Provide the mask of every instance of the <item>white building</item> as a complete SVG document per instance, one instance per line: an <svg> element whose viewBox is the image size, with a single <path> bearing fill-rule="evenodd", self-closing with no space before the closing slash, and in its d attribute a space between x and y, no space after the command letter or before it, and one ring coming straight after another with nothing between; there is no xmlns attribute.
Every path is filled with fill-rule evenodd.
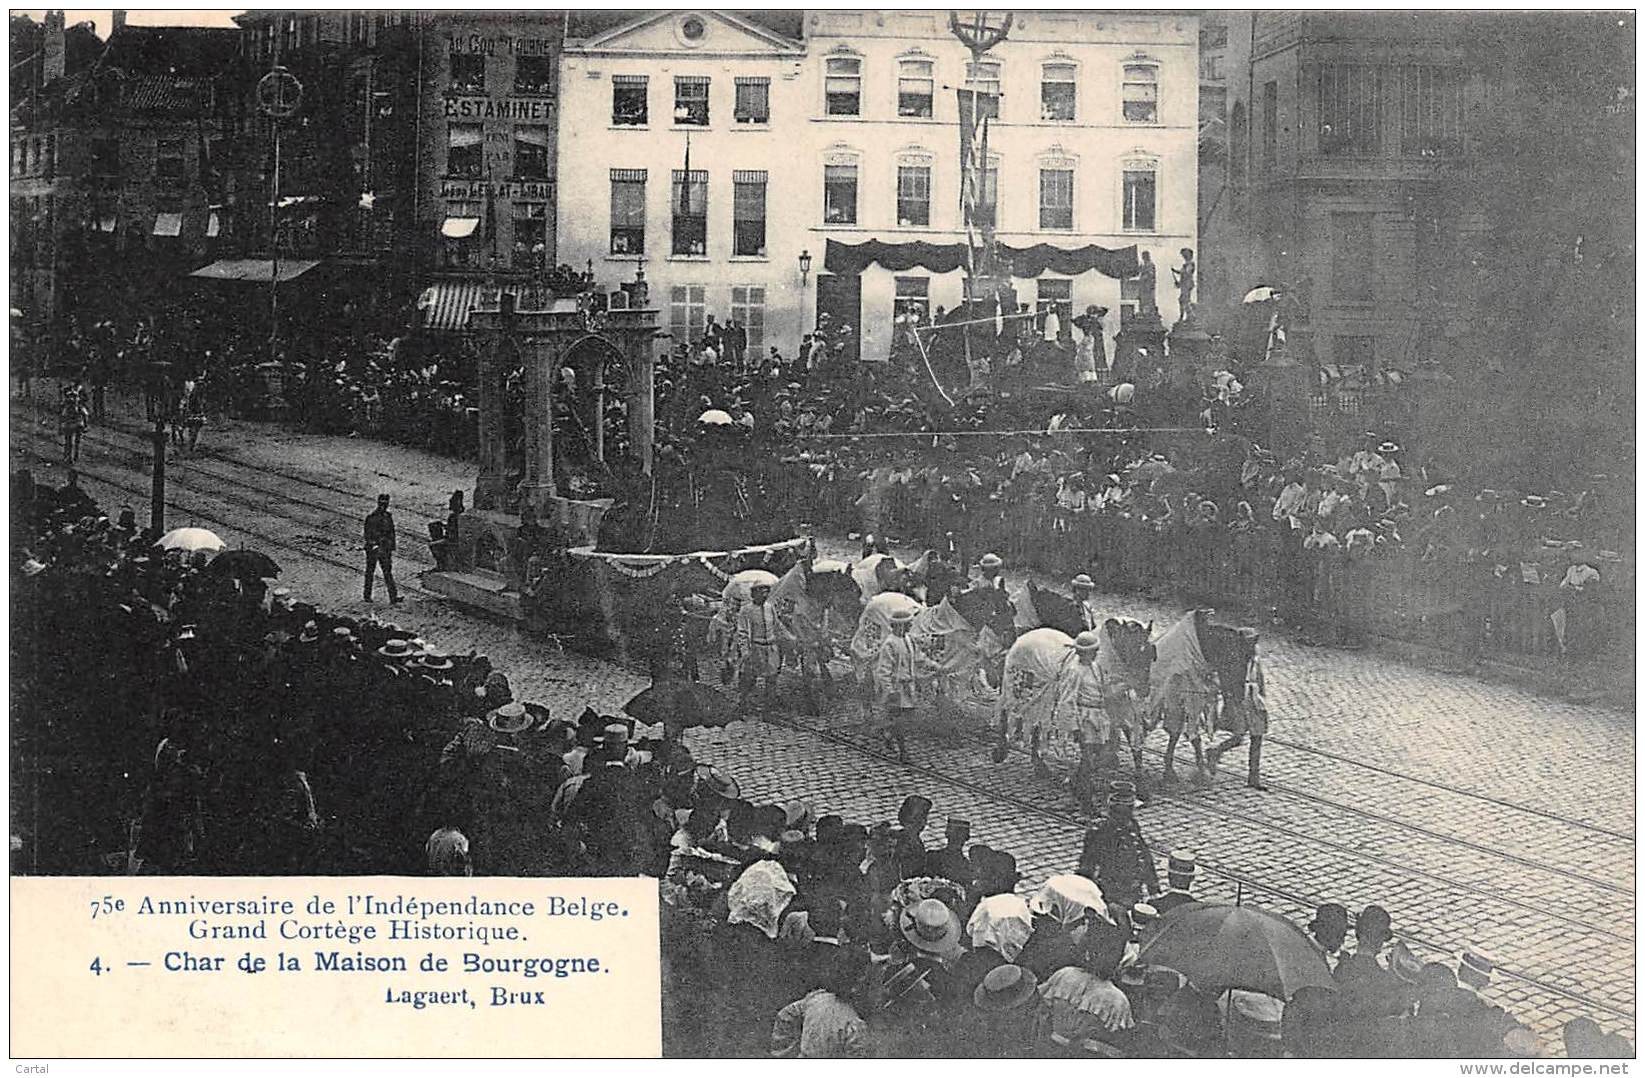
<svg viewBox="0 0 1645 1078"><path fill-rule="evenodd" d="M791 354L801 336L802 277L798 255L810 238L799 224L795 198L804 162L794 151L812 108L802 76L803 43L738 15L706 10L651 13L590 37L567 40L562 57L558 261L579 266L592 259L601 281L632 281L635 263L643 261L653 303L675 339L698 338L708 315L746 326L751 357L776 346Z"/></svg>
<svg viewBox="0 0 1645 1078"><path fill-rule="evenodd" d="M803 135L782 138L787 151L803 159L804 178L787 218L817 259L815 308L861 329L863 359L885 359L898 310L951 307L963 301L962 270L946 270L941 256L898 270L875 262L857 274L823 272L828 242L963 245L957 89L974 87L997 114L989 135L990 172L984 195L997 196L997 235L1002 246L1149 250L1158 269L1157 303L1168 327L1179 314L1169 268L1181 264L1180 248L1197 248L1198 17L1185 13L1017 12L1008 37L972 72L968 50L950 32L945 11L807 11L805 73L799 96L809 120ZM1109 337L1120 329L1122 282L1093 268L1073 273L1038 267L1034 278L1015 280L1019 302L1059 308L1062 327L1089 304L1107 306ZM918 252L904 246L891 259L905 263Z"/></svg>

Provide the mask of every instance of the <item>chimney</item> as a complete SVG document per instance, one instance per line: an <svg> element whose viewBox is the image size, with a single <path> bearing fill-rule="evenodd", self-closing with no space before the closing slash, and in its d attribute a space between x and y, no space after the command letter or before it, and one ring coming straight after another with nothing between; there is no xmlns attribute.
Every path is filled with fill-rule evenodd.
<svg viewBox="0 0 1645 1078"><path fill-rule="evenodd" d="M63 10L47 10L44 23L42 84L47 84L64 75L66 67L65 15Z"/></svg>
<svg viewBox="0 0 1645 1078"><path fill-rule="evenodd" d="M119 31L126 26L127 11L116 9L111 11L111 35Z"/></svg>

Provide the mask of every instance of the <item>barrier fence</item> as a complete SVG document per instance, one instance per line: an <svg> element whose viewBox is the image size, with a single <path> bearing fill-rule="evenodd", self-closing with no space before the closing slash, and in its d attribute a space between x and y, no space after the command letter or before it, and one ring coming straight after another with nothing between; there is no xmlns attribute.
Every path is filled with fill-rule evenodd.
<svg viewBox="0 0 1645 1078"><path fill-rule="evenodd" d="M1492 659L1518 665L1540 665L1561 657L1553 614L1564 609L1568 648L1577 659L1627 655L1632 646L1633 583L1630 569L1622 563L1603 563L1604 585L1578 593L1559 588L1564 562L1534 566L1482 564L1447 552L1426 559L1407 546L1378 546L1365 553L1303 549L1300 532L1287 535L1268 523L1241 530L1224 525L1156 527L1138 520L995 499L961 511L934 503L922 488L899 484L871 505L859 505L860 485L850 479L831 481L813 477L808 488L797 492L809 521L839 529L871 530L915 547L941 547L949 530L968 565L991 549L1014 567L1067 578L1082 572L1092 575L1100 590L1122 594L1165 593L1187 604L1208 605L1264 621L1270 614L1308 627L1331 643L1353 643L1375 636L1447 652L1467 660Z"/></svg>

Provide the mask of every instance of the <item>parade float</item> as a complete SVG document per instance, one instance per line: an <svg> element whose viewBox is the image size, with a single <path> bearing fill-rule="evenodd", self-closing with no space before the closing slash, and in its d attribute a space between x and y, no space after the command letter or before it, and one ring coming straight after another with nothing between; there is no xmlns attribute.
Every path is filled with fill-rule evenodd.
<svg viewBox="0 0 1645 1078"><path fill-rule="evenodd" d="M750 473L745 431L724 413L706 409L690 442L659 455L654 444L656 317L642 269L619 289L606 291L588 275L562 268L513 283L489 279L479 290L466 326L478 352L479 474L468 505L456 491L446 521L430 530L437 568L423 575L423 586L459 605L509 619L582 650L654 664L679 655L693 625L707 623L728 581L740 571L760 568L780 575L797 561L809 542L761 502L759 480Z"/></svg>

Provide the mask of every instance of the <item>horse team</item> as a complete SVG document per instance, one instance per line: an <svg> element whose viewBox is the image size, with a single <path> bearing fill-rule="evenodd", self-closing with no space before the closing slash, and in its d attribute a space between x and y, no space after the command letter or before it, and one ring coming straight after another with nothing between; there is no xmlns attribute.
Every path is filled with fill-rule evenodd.
<svg viewBox="0 0 1645 1078"><path fill-rule="evenodd" d="M782 628L779 665L798 668L803 681L801 705L816 708L818 683L824 696L834 691L828 664L844 642L866 719L886 694L873 674L882 645L893 635L906 635L920 673L922 705L943 712L964 712L993 698L993 759L1003 763L1013 742L1025 747L1038 774L1052 773L1047 757L1063 745L1078 751L1068 785L1081 803L1094 806L1104 772L1116 770L1121 740L1129 747L1139 799L1147 799L1142 747L1156 725L1168 732L1161 782L1176 783L1175 750L1185 736L1193 747L1198 782L1209 782L1221 755L1250 738L1247 785L1264 789L1259 766L1268 718L1256 630L1215 623L1208 610L1193 610L1155 640L1152 625L1095 612L1089 578L1075 577L1073 598L1029 582L1019 589L1006 588L997 555L983 558L980 580L926 573L930 555L903 566L887 553L866 547L862 558L853 565L805 556L782 577L763 570L737 572L725 585L709 642L718 648L727 682L735 669L775 673L750 642L748 606L769 604ZM882 715L888 740L902 751L902 735L889 715ZM747 701L752 686L746 674L739 678ZM1227 735L1221 744L1208 744L1219 730ZM945 584L928 588L928 576Z"/></svg>

